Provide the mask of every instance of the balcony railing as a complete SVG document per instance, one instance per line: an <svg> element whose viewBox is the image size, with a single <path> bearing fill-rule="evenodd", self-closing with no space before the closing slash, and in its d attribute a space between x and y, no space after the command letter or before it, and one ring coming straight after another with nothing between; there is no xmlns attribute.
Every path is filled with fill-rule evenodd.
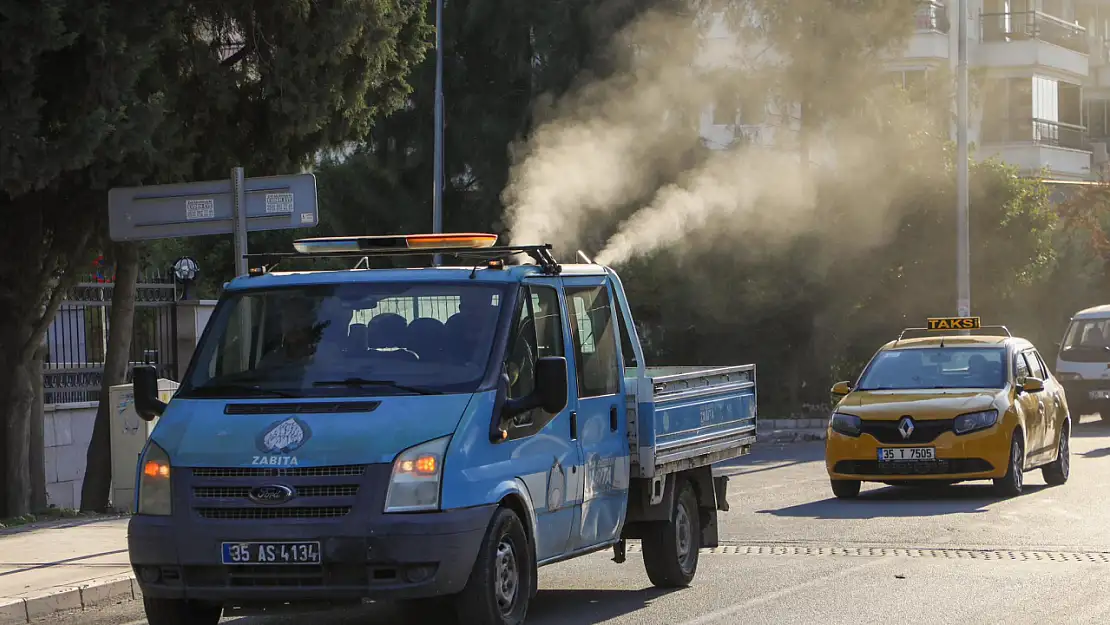
<svg viewBox="0 0 1110 625"><path fill-rule="evenodd" d="M1090 151L1090 146L1087 128L1078 125L1039 119L1025 119L983 127L983 144L1008 143L1028 143L1079 150Z"/></svg>
<svg viewBox="0 0 1110 625"><path fill-rule="evenodd" d="M915 24L917 32L928 32L949 33L950 26L945 5L941 2L933 0L920 0L915 13Z"/></svg>
<svg viewBox="0 0 1110 625"><path fill-rule="evenodd" d="M981 42L1009 42L1029 40L1038 40L1050 43L1084 54L1089 54L1090 43L1084 27L1038 11L1027 12L987 13L981 15Z"/></svg>

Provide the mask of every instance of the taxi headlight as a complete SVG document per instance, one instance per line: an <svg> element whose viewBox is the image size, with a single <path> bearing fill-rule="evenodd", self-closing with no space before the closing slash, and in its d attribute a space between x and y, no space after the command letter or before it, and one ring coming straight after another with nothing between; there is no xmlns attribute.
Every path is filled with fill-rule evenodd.
<svg viewBox="0 0 1110 625"><path fill-rule="evenodd" d="M394 461L391 480L387 491L384 512L389 513L406 512L433 511L439 509L443 460L451 437L447 436L426 442L403 451Z"/></svg>
<svg viewBox="0 0 1110 625"><path fill-rule="evenodd" d="M998 411L994 409L966 414L958 416L955 420L954 427L956 434L964 434L992 427L997 421Z"/></svg>
<svg viewBox="0 0 1110 625"><path fill-rule="evenodd" d="M861 419L857 416L834 412L830 419L830 426L833 431L847 436L858 437L861 433Z"/></svg>

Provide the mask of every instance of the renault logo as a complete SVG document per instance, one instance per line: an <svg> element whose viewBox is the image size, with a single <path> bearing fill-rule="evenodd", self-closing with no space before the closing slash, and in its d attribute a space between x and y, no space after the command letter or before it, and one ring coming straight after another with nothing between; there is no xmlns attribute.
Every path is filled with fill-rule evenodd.
<svg viewBox="0 0 1110 625"><path fill-rule="evenodd" d="M248 495L249 499L256 503L266 505L275 505L287 502L293 498L295 492L290 488L283 485L263 485L251 489Z"/></svg>
<svg viewBox="0 0 1110 625"><path fill-rule="evenodd" d="M915 428L912 418L908 416L903 416L899 422L898 430L903 439L909 439L913 433Z"/></svg>

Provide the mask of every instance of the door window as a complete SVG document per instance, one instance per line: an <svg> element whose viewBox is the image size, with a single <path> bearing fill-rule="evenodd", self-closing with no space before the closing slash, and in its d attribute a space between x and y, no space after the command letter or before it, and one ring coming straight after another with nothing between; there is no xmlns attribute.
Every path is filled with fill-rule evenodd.
<svg viewBox="0 0 1110 625"><path fill-rule="evenodd" d="M620 389L620 368L617 358L616 335L607 287L603 285L592 287L566 287L568 309L573 321L570 325L574 341L576 373L580 397L594 397L618 394Z"/></svg>
<svg viewBox="0 0 1110 625"><path fill-rule="evenodd" d="M542 357L560 357L564 355L561 318L557 293L554 288L530 285L521 288L521 299L509 343L505 369L510 381L507 396L511 399L519 399L530 395L535 389L535 362ZM538 408L517 416L502 423L502 428L508 432L510 440L534 435L555 417Z"/></svg>
<svg viewBox="0 0 1110 625"><path fill-rule="evenodd" d="M1030 370L1023 353L1017 353L1015 356L1014 375L1016 380L1020 380L1029 376L1030 374Z"/></svg>
<svg viewBox="0 0 1110 625"><path fill-rule="evenodd" d="M1033 350L1025 351L1026 360L1028 363L1031 376L1044 381L1047 377L1038 358Z"/></svg>

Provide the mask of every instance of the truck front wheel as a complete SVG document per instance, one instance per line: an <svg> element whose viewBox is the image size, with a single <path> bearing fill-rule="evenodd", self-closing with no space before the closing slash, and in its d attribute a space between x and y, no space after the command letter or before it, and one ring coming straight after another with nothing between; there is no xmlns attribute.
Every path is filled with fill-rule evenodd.
<svg viewBox="0 0 1110 625"><path fill-rule="evenodd" d="M690 584L696 573L701 542L701 529L697 498L689 481L683 481L675 498L670 521L652 523L645 528L642 540L642 549L646 571L650 580L656 587L667 588L685 587Z"/></svg>
<svg viewBox="0 0 1110 625"><path fill-rule="evenodd" d="M514 512L506 508L499 508L494 515L480 548L472 571L465 587L456 600L456 609L460 622L476 625L519 625L524 622L533 586L532 552L522 522Z"/></svg>
<svg viewBox="0 0 1110 625"><path fill-rule="evenodd" d="M217 625L221 617L222 606L202 604L181 599L169 599L144 597L143 600L145 612L149 625Z"/></svg>

